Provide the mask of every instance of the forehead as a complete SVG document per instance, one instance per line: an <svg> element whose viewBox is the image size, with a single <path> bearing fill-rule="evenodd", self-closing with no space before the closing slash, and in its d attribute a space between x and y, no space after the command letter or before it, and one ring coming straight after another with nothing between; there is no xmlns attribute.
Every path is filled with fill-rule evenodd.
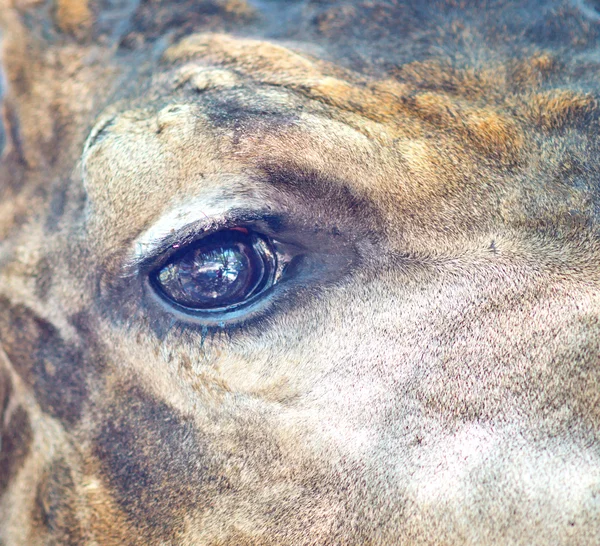
<svg viewBox="0 0 600 546"><path fill-rule="evenodd" d="M243 38L204 32L184 38L165 50L153 73L140 78L134 94L112 105L99 117L86 142L82 165L83 181L89 200L90 217L99 225L98 237L132 239L162 217L162 224L183 222L192 207L204 215L237 207L258 208L266 203L283 202L282 193L294 193L297 204L315 197L315 185L334 191L346 191L379 207L391 224L401 222L403 209L415 217L425 207L424 222L440 207L451 210L451 195L479 200L479 214L486 215L486 202L498 202L499 196L513 201L524 179L516 170L539 154L548 154L562 162L561 156L582 149L572 145L573 129L579 130L596 105L591 95L567 88L557 59L549 53L532 53L515 60L488 60L476 63L416 61L388 71L343 66L309 44ZM538 137L551 131L565 142L553 150L543 150ZM307 172L320 174L318 184L311 184ZM455 223L474 221L463 211Z"/></svg>
<svg viewBox="0 0 600 546"><path fill-rule="evenodd" d="M413 164L423 172L436 154L435 148L424 144L426 128L422 119L403 104L401 93L407 94L407 86L388 79L369 80L365 76L271 42L236 38L222 35L199 34L187 38L165 51L161 68L152 75L144 88L144 93L114 105L100 117L88 138L83 157L84 182L95 217L123 232L123 218L132 227L132 215L124 212L135 210L135 224L142 225L168 208L195 197L203 197L207 207L216 200L244 201L249 205L273 196L273 177L266 177L264 172L283 167L288 171L316 171L357 194L374 196L381 190L403 191L402 180ZM300 184L294 188L306 198L314 187Z"/></svg>
<svg viewBox="0 0 600 546"><path fill-rule="evenodd" d="M121 233L129 226L133 230L160 216L166 210L196 200L200 209L242 206L253 208L281 193L314 194L315 184L296 184L290 177L267 175L273 171L320 172L324 187L337 183L358 194L368 191L368 168L379 151L369 136L369 131L376 131L378 140L393 140L384 127L360 116L342 112L285 85L276 85L264 74L253 74L243 66L247 56L240 48L257 50L256 57L272 75L287 69L296 84L319 79L306 73L322 74L309 59L280 46L253 40L236 40L225 36L201 35L186 39L164 53L165 67L152 76L146 95L116 104L100 117L86 142L82 167L84 182L93 216ZM240 55L225 62L213 53L219 47L230 56ZM211 44L212 54L204 54L204 43ZM133 208L136 212L133 216L122 213ZM294 71L303 73L293 78ZM338 84L350 86L340 79Z"/></svg>
<svg viewBox="0 0 600 546"><path fill-rule="evenodd" d="M341 123L300 112L296 116L289 104L266 117L247 108L239 94L225 95L221 92L192 102L174 100L168 105L117 114L107 130L86 149L82 166L83 182L89 199L88 206L94 221L100 222L107 238L130 233L174 209L197 210L205 215L232 208L263 209L265 202L300 200L311 194L350 188L358 194L365 193L369 159L376 150L365 136ZM239 123L229 127L214 122L214 108L226 108L228 99L240 110ZM321 188L308 180L314 172L319 172ZM266 93L259 98L268 102L272 94ZM298 177L304 178L305 184L298 184ZM343 165L341 172L334 168Z"/></svg>

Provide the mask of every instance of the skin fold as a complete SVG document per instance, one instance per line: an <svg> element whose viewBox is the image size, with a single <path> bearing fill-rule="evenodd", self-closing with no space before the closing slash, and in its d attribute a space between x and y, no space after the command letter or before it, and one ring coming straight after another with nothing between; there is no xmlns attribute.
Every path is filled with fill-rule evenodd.
<svg viewBox="0 0 600 546"><path fill-rule="evenodd" d="M600 4L596 2L245 0L53 0L0 0L2 115L0 173L0 545L488 545L587 545L600 543L600 109ZM156 271L192 245L224 230L260 234L280 261L273 286L233 312L194 314L171 303L156 289Z"/></svg>

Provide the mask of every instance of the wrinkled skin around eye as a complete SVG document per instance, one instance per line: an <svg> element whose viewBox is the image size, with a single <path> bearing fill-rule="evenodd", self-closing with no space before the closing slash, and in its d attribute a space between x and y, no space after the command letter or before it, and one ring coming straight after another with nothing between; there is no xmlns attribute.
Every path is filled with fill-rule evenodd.
<svg viewBox="0 0 600 546"><path fill-rule="evenodd" d="M199 310L224 308L241 303L265 288L274 267L273 258L269 253L263 252L264 245L257 245L255 240L248 236L227 232L209 238L192 245L172 259L154 275L154 281L163 295L168 299L181 306Z"/></svg>

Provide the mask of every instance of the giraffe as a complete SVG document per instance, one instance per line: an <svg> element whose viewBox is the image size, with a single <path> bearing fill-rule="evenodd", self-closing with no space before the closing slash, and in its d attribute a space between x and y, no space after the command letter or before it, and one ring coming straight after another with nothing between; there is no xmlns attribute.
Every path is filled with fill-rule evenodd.
<svg viewBox="0 0 600 546"><path fill-rule="evenodd" d="M584 545L600 543L600 202L599 77L600 6L594 1L321 0L0 0L2 111L0 182L0 545L448 545L521 544Z"/></svg>

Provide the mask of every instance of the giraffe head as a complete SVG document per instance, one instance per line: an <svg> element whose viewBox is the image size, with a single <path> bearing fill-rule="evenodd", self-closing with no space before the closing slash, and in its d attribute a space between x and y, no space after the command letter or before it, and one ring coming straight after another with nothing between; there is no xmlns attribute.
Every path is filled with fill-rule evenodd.
<svg viewBox="0 0 600 546"><path fill-rule="evenodd" d="M267 2L236 0L121 2L57 0L53 4L2 0L3 150L0 167L0 543L4 545L378 544L593 543L600 533L599 387L600 304L598 64L595 54L600 27L591 2L464 5L454 2Z"/></svg>

